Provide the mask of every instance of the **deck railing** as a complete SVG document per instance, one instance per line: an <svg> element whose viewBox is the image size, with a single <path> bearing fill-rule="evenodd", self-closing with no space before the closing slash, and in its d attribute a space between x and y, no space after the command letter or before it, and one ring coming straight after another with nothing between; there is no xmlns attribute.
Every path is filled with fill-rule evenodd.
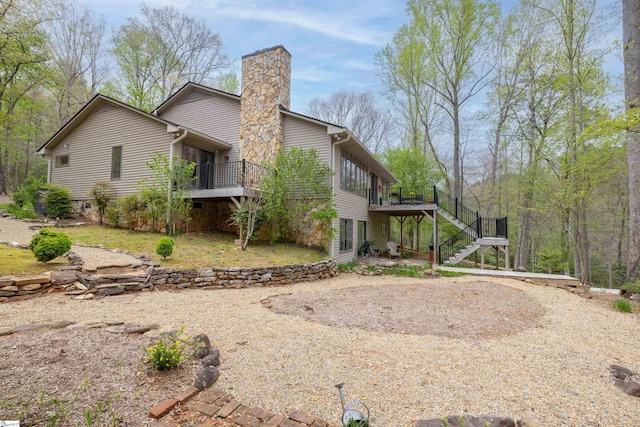
<svg viewBox="0 0 640 427"><path fill-rule="evenodd" d="M201 189L213 189L218 188L241 187L258 188L262 179L266 173L266 169L262 166L242 160L240 161L218 163L208 163L195 166L194 177L189 186L190 190Z"/></svg>

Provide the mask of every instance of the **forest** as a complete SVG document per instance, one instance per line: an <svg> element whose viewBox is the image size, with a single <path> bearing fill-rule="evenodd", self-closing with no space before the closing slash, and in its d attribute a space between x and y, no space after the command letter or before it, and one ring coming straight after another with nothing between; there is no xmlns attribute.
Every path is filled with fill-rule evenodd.
<svg viewBox="0 0 640 427"><path fill-rule="evenodd" d="M623 6L590 0L522 0L506 11L496 2L475 0L409 0L406 4L406 22L375 56L375 67L384 87L384 93L360 93L347 87L325 99L313 99L304 113L348 127L383 161L405 187L439 186L488 218L508 216L513 267L530 271L567 273L597 286L616 287L626 281L631 258L631 279L638 274L637 218L632 214L639 198L629 194L630 164L628 145L630 129L637 129L639 114L624 101L622 78L607 71L606 57L628 55L619 42L601 37L615 31L627 17L638 28L638 1L625 1ZM76 3L51 0L0 0L0 194L12 194L31 178L46 179L46 163L34 152L97 93L103 93L149 112L189 80L237 94L240 83L219 35L198 19L171 7L155 8L141 4L140 13L107 37L104 19ZM409 242L416 233L415 224L403 227ZM428 221L424 221L419 235L430 236Z"/></svg>

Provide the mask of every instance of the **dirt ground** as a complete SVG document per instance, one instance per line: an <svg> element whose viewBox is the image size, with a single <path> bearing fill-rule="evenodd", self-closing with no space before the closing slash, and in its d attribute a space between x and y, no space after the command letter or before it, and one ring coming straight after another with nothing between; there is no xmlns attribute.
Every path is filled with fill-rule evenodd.
<svg viewBox="0 0 640 427"><path fill-rule="evenodd" d="M431 283L428 287L418 283L413 285L389 285L381 289L374 289L370 287L360 287L273 297L263 303L278 313L295 315L327 325L342 327L349 326L380 332L399 333L417 335L434 335L455 338L489 338L510 335L535 326L544 313L542 306L520 290L487 282L479 281L458 284L454 286L449 283Z"/></svg>

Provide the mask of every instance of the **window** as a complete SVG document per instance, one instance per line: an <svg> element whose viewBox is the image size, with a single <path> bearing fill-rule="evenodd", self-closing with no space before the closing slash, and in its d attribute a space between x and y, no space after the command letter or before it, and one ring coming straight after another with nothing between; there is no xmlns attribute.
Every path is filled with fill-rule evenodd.
<svg viewBox="0 0 640 427"><path fill-rule="evenodd" d="M55 166L56 168L63 167L68 167L69 165L69 155L64 155L62 156L56 156L55 159Z"/></svg>
<svg viewBox="0 0 640 427"><path fill-rule="evenodd" d="M358 232L357 236L358 240L358 249L359 251L362 247L366 239L366 221L358 221Z"/></svg>
<svg viewBox="0 0 640 427"><path fill-rule="evenodd" d="M350 191L361 196L366 197L367 193L368 176L367 171L365 166L348 153L343 151L342 153L341 162L340 188L344 190Z"/></svg>
<svg viewBox="0 0 640 427"><path fill-rule="evenodd" d="M340 219L340 252L348 251L352 250L353 246L353 220L349 219Z"/></svg>
<svg viewBox="0 0 640 427"><path fill-rule="evenodd" d="M382 237L386 237L387 224L386 222L382 222L381 225L381 235Z"/></svg>
<svg viewBox="0 0 640 427"><path fill-rule="evenodd" d="M111 179L120 179L121 175L122 148L122 146L112 147L112 152L111 175Z"/></svg>

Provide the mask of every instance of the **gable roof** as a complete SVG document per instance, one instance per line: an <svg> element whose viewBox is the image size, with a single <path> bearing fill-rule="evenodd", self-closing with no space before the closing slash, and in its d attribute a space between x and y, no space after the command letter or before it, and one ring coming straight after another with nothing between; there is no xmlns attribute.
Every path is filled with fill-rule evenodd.
<svg viewBox="0 0 640 427"><path fill-rule="evenodd" d="M158 116L162 114L173 105L183 99L195 90L200 90L214 95L218 95L230 98L239 101L241 97L238 95L212 88L207 86L192 82L188 82L179 89L166 100L153 110L153 114Z"/></svg>
<svg viewBox="0 0 640 427"><path fill-rule="evenodd" d="M161 118L102 94L97 94L70 119L46 142L36 151L40 155L47 154L47 151L54 147L72 132L94 112L106 103L128 110L148 119L153 120L165 125L169 125L187 130L189 135L197 139L213 143L224 149L232 148L231 144L214 137Z"/></svg>
<svg viewBox="0 0 640 427"><path fill-rule="evenodd" d="M364 160L370 170L387 182L394 183L398 180L375 155L348 129L344 127L308 116L288 110L281 105L279 107L280 112L290 116L296 117L300 119L327 127L327 133L330 135L345 134L349 138L346 142L334 141L337 143L343 143L348 150L360 160ZM334 142L332 138L332 143Z"/></svg>

